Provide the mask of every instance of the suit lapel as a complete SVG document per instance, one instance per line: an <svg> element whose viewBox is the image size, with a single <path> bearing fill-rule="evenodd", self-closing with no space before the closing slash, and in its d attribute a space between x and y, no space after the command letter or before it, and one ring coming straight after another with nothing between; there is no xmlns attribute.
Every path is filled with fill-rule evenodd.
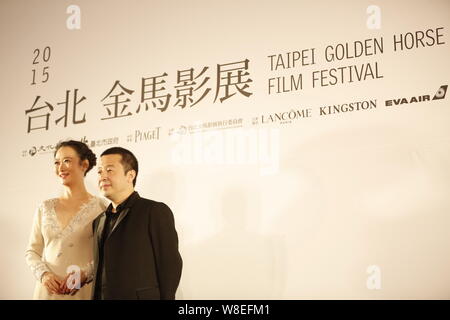
<svg viewBox="0 0 450 320"><path fill-rule="evenodd" d="M122 210L118 217L116 222L111 232L108 237L113 233L121 222L126 216L128 213L130 209L131 208L124 208L126 209Z"/></svg>
<svg viewBox="0 0 450 320"><path fill-rule="evenodd" d="M100 217L99 220L97 227L96 233L97 239L97 247L99 247L100 243L101 243L104 226L105 224L106 216L105 212L103 212Z"/></svg>
<svg viewBox="0 0 450 320"><path fill-rule="evenodd" d="M99 249L101 241L102 234L104 229L105 220L106 216L104 211L99 217L98 221L94 227L94 245L93 243L94 249L94 257L93 284L93 288L94 288L96 283L97 277L99 258ZM94 289L92 290L91 298L94 299Z"/></svg>

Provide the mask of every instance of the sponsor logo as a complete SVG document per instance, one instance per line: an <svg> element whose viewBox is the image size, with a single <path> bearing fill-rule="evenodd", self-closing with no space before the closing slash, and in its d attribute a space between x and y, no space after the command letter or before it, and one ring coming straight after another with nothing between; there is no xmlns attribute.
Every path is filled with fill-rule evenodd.
<svg viewBox="0 0 450 320"><path fill-rule="evenodd" d="M431 96L427 94L423 95L408 97L402 97L394 99L386 100L385 103L386 106L394 106L398 105L416 103L420 102L424 102L432 100L437 100L444 99L445 97L448 85L442 85L435 94L432 99Z"/></svg>

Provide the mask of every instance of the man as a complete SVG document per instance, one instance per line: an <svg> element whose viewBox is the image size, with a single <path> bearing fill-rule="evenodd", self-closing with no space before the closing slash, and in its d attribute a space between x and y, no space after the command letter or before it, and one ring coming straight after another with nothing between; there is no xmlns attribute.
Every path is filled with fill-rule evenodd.
<svg viewBox="0 0 450 320"><path fill-rule="evenodd" d="M93 221L94 241L93 299L175 299L175 294L180 281L182 266L182 260L178 250L178 238L174 223L174 217L169 207L163 203L143 198L134 190L138 173L138 163L136 157L128 150L118 147L112 147L101 154L100 163L98 167L98 181L100 190L111 202L106 211Z"/></svg>

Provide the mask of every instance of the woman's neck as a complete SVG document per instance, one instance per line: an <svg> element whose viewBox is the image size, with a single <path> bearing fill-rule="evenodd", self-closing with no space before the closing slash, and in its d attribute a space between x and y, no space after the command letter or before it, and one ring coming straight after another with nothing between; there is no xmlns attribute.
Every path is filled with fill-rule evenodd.
<svg viewBox="0 0 450 320"><path fill-rule="evenodd" d="M62 196L63 199L68 200L85 200L89 198L91 196L87 191L85 187L84 183L83 183L75 185L65 186L64 187L64 192Z"/></svg>

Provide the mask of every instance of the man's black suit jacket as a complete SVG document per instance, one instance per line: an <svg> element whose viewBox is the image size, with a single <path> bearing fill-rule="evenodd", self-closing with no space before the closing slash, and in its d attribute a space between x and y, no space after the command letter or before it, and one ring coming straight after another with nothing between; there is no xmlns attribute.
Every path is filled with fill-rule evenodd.
<svg viewBox="0 0 450 320"><path fill-rule="evenodd" d="M173 213L166 204L143 198L135 192L128 207L121 212L109 236L104 240L103 259L106 281L106 287L103 293L105 299L175 299L175 294L181 277L182 261L178 248L178 238L174 223ZM99 247L105 223L105 211L93 221L94 239L94 272L92 298L94 298L99 256Z"/></svg>

